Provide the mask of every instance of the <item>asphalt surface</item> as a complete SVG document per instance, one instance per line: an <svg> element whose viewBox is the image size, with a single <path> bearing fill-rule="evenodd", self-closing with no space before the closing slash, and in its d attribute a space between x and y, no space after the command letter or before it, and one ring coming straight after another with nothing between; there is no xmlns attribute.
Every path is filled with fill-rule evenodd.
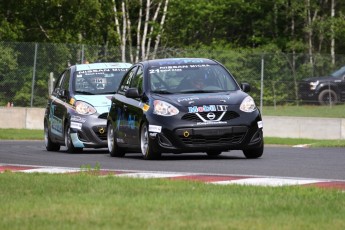
<svg viewBox="0 0 345 230"><path fill-rule="evenodd" d="M82 153L74 154L68 154L63 146L59 152L50 152L46 151L43 141L0 141L0 164L13 164L47 166L68 167L78 168L83 167L99 167L103 169L131 170L140 171L181 172L213 174L236 175L278 177L309 178L339 180L345 180L345 148L300 148L269 146L265 146L265 150L263 156L258 159L246 159L241 151L236 151L224 152L220 156L212 158L208 157L205 153L183 154L163 154L161 159L152 161L143 160L139 153L134 153L128 154L123 158L111 158L106 149L102 149L98 150L88 149Z"/></svg>

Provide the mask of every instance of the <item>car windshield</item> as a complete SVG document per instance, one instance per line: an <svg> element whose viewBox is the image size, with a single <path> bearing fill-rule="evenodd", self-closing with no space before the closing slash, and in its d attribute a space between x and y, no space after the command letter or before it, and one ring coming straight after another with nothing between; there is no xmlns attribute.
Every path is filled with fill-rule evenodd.
<svg viewBox="0 0 345 230"><path fill-rule="evenodd" d="M333 77L341 77L345 75L345 66L337 70L330 75Z"/></svg>
<svg viewBox="0 0 345 230"><path fill-rule="evenodd" d="M77 94L91 95L108 94L114 94L117 89L121 81L124 74L127 70L126 68L110 68L108 69L97 69L89 70L77 71L74 76L74 92Z"/></svg>
<svg viewBox="0 0 345 230"><path fill-rule="evenodd" d="M181 65L172 65L156 66L149 68L149 75L151 92L160 94L183 93L207 93L238 90L238 85L231 76L222 66L215 64L183 64Z"/></svg>

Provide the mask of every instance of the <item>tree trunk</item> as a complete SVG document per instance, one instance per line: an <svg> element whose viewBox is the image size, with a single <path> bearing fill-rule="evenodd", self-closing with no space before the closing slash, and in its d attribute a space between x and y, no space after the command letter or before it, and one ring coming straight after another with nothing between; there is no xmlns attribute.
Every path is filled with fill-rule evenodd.
<svg viewBox="0 0 345 230"><path fill-rule="evenodd" d="M312 67L313 65L313 51L312 36L313 34L312 27L311 23L312 25L311 11L310 0L306 0L307 22L307 27L306 25L307 31L308 47L309 61L311 65Z"/></svg>
<svg viewBox="0 0 345 230"><path fill-rule="evenodd" d="M165 3L163 11L163 15L161 19L159 30L159 32L157 36L155 41L155 45L152 58L155 58L158 48L160 41L161 36L164 30L164 25L165 21L168 8L169 0L165 0Z"/></svg>
<svg viewBox="0 0 345 230"><path fill-rule="evenodd" d="M335 9L335 0L331 0L331 48L330 46L331 56L332 64L335 65L335 46L334 29L334 25Z"/></svg>
<svg viewBox="0 0 345 230"><path fill-rule="evenodd" d="M146 42L145 42L147 38L147 34L148 26L150 15L151 0L147 0L146 5L146 14L145 18L143 34L142 38L141 47L141 52L142 60L145 60L146 58L146 53L145 46Z"/></svg>

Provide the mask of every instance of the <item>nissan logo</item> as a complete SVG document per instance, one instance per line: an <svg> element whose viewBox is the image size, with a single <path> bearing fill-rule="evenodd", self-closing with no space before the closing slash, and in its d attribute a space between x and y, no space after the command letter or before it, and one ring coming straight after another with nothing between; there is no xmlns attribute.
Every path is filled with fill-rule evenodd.
<svg viewBox="0 0 345 230"><path fill-rule="evenodd" d="M207 118L210 120L211 120L215 119L216 115L213 113L211 112L207 114Z"/></svg>

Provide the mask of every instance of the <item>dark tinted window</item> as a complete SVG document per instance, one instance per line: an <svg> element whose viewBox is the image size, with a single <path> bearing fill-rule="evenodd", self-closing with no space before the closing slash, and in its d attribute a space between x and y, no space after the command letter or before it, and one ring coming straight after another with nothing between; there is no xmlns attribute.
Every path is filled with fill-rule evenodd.
<svg viewBox="0 0 345 230"><path fill-rule="evenodd" d="M108 69L96 69L79 71L75 72L74 77L74 90L76 94L90 94L94 95L99 94L111 94L115 92L119 86L123 76L128 69L122 68L110 68Z"/></svg>
<svg viewBox="0 0 345 230"><path fill-rule="evenodd" d="M131 83L133 78L134 77L137 70L137 67L132 68L126 75L125 75L122 83L119 89L119 93L124 94L124 93L127 89L131 87Z"/></svg>
<svg viewBox="0 0 345 230"><path fill-rule="evenodd" d="M139 66L134 78L133 79L131 83L130 87L137 88L140 95L141 94L143 93L143 70L141 66Z"/></svg>
<svg viewBox="0 0 345 230"><path fill-rule="evenodd" d="M192 91L199 91L201 90L210 92L227 91L238 90L238 85L232 77L222 66L215 64L182 64L180 65L168 65L153 67L149 69L149 74L151 91L161 92L165 90L171 93L180 93Z"/></svg>

